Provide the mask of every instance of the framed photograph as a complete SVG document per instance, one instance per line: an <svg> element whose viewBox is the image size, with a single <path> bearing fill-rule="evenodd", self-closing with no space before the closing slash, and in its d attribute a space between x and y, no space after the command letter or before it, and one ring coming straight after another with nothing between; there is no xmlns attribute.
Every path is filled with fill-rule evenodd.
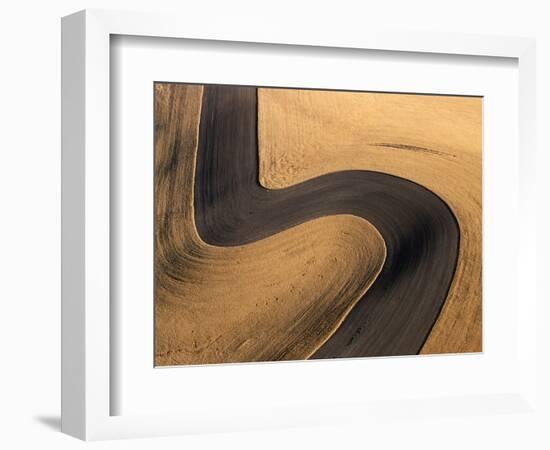
<svg viewBox="0 0 550 450"><path fill-rule="evenodd" d="M208 26L192 17L88 10L62 18L62 226L62 431L87 440L333 423L356 419L413 417L427 410L452 410L461 415L491 414L505 409L519 413L533 410L536 396L536 305L534 259L534 201L535 45L532 39L448 34L399 33L376 30L331 34L314 28L273 34L255 27ZM394 406L406 402L406 412Z"/></svg>

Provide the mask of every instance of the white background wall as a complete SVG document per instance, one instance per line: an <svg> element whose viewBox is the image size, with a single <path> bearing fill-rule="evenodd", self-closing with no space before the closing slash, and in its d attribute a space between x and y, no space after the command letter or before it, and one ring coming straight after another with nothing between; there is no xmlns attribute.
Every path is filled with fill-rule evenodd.
<svg viewBox="0 0 550 450"><path fill-rule="evenodd" d="M550 15L547 1L462 0L452 2L420 0L336 1L257 1L78 0L39 1L21 0L2 3L0 10L0 179L2 214L0 220L0 366L0 447L8 449L47 447L64 449L81 448L84 444L59 433L59 408L60 222L60 17L83 8L150 10L176 10L200 17L210 14L224 15L238 26L239 21L261 19L276 28L302 27L313 21L330 29L342 26L366 29L370 23L387 24L388 28L433 31L453 31L538 37L538 110L540 230L549 229L548 196L550 192L547 172L550 168L548 127L550 123ZM529 416L504 415L496 417L446 418L371 426L289 430L147 440L94 443L95 448L229 448L336 448L385 448L398 444L414 448L549 448L548 427L550 419L535 421ZM541 375L549 377L549 332L541 328ZM539 234L539 271L542 281L548 277L548 264L544 269L541 255L549 249L547 239ZM549 405L548 390L544 385L541 394ZM540 314L548 316L548 307L543 305Z"/></svg>

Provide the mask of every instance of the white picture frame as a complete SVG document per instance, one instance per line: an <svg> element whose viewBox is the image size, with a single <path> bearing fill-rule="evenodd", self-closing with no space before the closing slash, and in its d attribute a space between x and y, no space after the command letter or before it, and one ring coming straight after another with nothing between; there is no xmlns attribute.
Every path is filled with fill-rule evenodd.
<svg viewBox="0 0 550 450"><path fill-rule="evenodd" d="M518 224L517 284L523 287L517 315L519 375L514 389L491 395L478 394L459 399L447 398L428 399L411 404L409 414L434 404L439 408L457 409L463 415L498 412L504 405L516 411L533 411L536 407L536 342L535 243L534 184L535 144L535 44L533 39L437 33L399 33L373 29L351 30L345 34L332 35L312 27L300 31L270 31L252 23L247 27L234 28L229 24L221 22L207 26L196 18L157 14L87 10L63 18L62 25L62 300L62 430L66 433L87 440L152 436L318 423L356 417L371 417L388 414L390 406L379 400L370 404L353 402L330 406L330 411L319 405L304 405L303 409L278 406L271 409L235 412L229 405L219 405L219 410L207 414L191 413L112 415L111 395L115 387L110 376L112 323L110 319L110 182L112 175L110 171L110 40L113 35L171 38L228 42L297 45L303 48L364 49L384 51L514 58L518 60L519 92L518 102L519 160L519 181L517 189L521 219Z"/></svg>

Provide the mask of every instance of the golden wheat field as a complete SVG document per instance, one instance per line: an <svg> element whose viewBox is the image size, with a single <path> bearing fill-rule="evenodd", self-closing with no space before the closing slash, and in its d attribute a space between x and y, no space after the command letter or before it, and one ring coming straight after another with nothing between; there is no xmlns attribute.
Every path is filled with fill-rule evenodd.
<svg viewBox="0 0 550 450"><path fill-rule="evenodd" d="M175 365L444 353L480 352L482 343L482 215L481 192L482 170L482 98L467 97L155 83L155 365Z"/></svg>

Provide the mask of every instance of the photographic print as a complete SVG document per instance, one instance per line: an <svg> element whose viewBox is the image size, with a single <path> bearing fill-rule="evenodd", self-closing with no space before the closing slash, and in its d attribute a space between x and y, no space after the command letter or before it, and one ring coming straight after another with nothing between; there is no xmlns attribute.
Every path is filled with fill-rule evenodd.
<svg viewBox="0 0 550 450"><path fill-rule="evenodd" d="M474 97L155 82L154 87L155 170L155 366L165 366L474 352L482 351L482 98Z"/></svg>

